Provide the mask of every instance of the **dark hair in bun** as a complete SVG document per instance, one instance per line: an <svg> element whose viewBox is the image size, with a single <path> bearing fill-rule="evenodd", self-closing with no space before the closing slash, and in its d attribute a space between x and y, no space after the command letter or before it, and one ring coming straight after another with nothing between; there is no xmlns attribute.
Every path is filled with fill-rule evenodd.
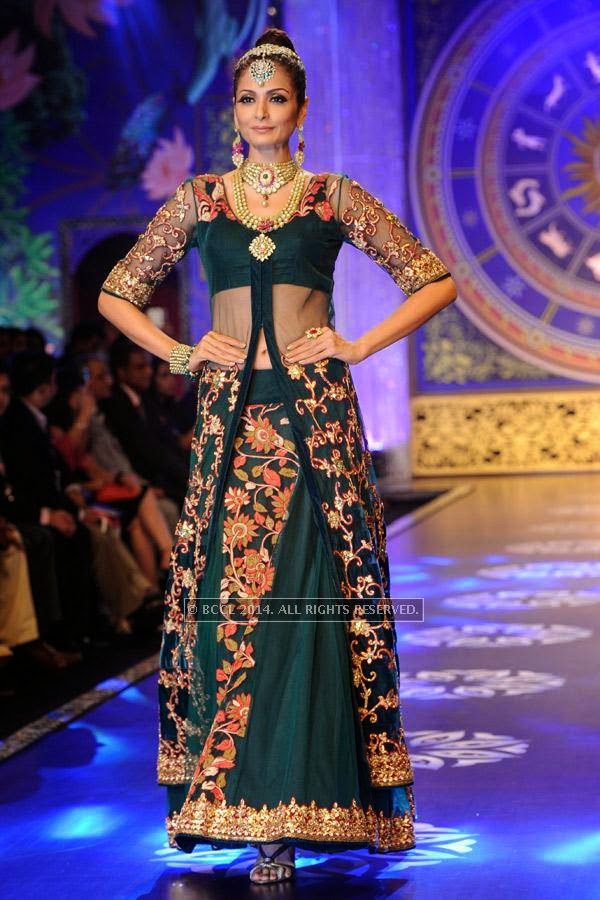
<svg viewBox="0 0 600 900"><path fill-rule="evenodd" d="M284 68L290 76L295 90L297 103L299 107L304 103L306 92L306 81L305 72L284 57L277 57L276 62ZM256 40L254 46L257 47L267 43L285 47L295 52L297 52L290 38L284 30L274 27L268 27ZM233 85L234 97L237 92L237 87L241 73L248 67L246 66L235 73Z"/></svg>
<svg viewBox="0 0 600 900"><path fill-rule="evenodd" d="M284 46L293 51L296 52L295 48L291 39L284 30L274 27L269 27L259 36L255 42L254 46L257 47L263 44L268 43L275 44L279 46Z"/></svg>

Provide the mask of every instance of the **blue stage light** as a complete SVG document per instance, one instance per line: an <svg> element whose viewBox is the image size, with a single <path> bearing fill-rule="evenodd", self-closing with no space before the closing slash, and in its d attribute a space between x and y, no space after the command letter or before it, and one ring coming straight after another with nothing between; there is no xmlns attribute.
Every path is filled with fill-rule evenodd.
<svg viewBox="0 0 600 900"><path fill-rule="evenodd" d="M600 856L600 831L596 831L573 840L564 842L546 850L542 855L544 862L578 865L597 862Z"/></svg>
<svg viewBox="0 0 600 900"><path fill-rule="evenodd" d="M109 805L100 805L98 806L75 806L58 812L50 822L47 836L56 840L69 840L85 837L100 837L107 834L116 828L118 818Z"/></svg>

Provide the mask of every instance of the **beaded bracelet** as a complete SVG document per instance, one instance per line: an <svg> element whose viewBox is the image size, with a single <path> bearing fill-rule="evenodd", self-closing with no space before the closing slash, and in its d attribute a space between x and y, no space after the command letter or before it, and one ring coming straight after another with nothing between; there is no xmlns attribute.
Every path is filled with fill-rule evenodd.
<svg viewBox="0 0 600 900"><path fill-rule="evenodd" d="M194 379L199 378L199 372L191 372L189 368L189 360L194 348L190 345L178 343L173 346L170 352L169 363L170 372L173 374L182 374Z"/></svg>

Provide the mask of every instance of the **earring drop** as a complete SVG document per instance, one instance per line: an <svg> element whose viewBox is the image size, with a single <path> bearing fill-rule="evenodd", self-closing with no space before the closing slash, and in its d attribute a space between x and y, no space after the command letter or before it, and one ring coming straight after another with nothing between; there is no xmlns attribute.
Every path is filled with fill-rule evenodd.
<svg viewBox="0 0 600 900"><path fill-rule="evenodd" d="M234 139L232 145L232 161L236 168L240 168L244 161L243 144L238 130L236 128Z"/></svg>
<svg viewBox="0 0 600 900"><path fill-rule="evenodd" d="M298 127L298 139L299 137L298 147L294 154L294 159L298 167L301 167L304 161L304 156L305 142L303 136L303 126L301 123Z"/></svg>

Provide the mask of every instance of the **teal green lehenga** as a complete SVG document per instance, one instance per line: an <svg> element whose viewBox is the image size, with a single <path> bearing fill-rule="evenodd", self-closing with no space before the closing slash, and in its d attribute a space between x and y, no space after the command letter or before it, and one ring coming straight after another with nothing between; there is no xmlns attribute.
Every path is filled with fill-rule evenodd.
<svg viewBox="0 0 600 900"><path fill-rule="evenodd" d="M383 511L349 364L333 357L307 364L287 363L284 348L312 326L334 327L332 296L335 259L344 241L368 253L407 294L450 274L442 262L371 194L345 175L311 175L299 209L284 227L271 233L276 249L265 259L257 259L247 248L255 234L238 221L230 207L221 176L203 175L187 179L158 211L137 243L109 274L103 289L143 308L166 273L193 245L198 247L211 294L212 329L247 341L246 364L226 367L207 360L199 373L197 419L192 445L188 490L176 532L167 587L158 683L160 720L158 778L168 791L167 831L171 845L190 852L197 843L232 847L283 840L315 850L329 851L363 847L374 853L404 850L414 847L413 774L402 725L394 617L389 605L389 572ZM263 328L272 369L252 369L259 330Z"/></svg>

